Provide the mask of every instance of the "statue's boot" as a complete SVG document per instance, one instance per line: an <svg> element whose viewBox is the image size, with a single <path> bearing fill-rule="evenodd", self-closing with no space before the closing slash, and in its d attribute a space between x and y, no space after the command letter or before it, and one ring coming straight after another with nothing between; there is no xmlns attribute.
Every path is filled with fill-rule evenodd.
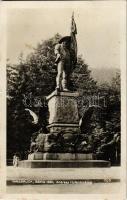
<svg viewBox="0 0 127 200"><path fill-rule="evenodd" d="M68 88L63 88L63 91L69 91Z"/></svg>
<svg viewBox="0 0 127 200"><path fill-rule="evenodd" d="M68 91L69 91L67 87L67 75L64 71L63 74L62 85L63 91L67 92Z"/></svg>
<svg viewBox="0 0 127 200"><path fill-rule="evenodd" d="M64 78L63 77L62 84L63 91L69 91L67 87L67 80Z"/></svg>
<svg viewBox="0 0 127 200"><path fill-rule="evenodd" d="M61 74L58 74L56 78L56 89L57 91L61 91L62 90L61 81Z"/></svg>

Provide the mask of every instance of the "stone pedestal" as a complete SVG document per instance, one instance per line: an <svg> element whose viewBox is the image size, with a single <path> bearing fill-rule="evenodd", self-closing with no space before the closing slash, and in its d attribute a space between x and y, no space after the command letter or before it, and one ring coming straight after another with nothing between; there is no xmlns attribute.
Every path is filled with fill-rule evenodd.
<svg viewBox="0 0 127 200"><path fill-rule="evenodd" d="M47 134L40 133L38 136L38 141L40 142L39 147L42 147L36 152L29 154L27 161L20 161L19 166L24 167L37 168L41 167L42 168L63 168L98 167L110 167L110 162L106 161L98 160L93 160L95 159L91 151L86 152L85 144L85 139L82 134L80 136L79 123L78 108L77 103L77 99L79 95L77 92L62 92L54 91L51 95L47 96L48 105L49 111L49 126L48 124L49 133ZM76 143L80 137L79 143Z"/></svg>
<svg viewBox="0 0 127 200"><path fill-rule="evenodd" d="M54 91L52 94L47 97L49 112L49 124L48 129L49 127L50 132L70 131L75 132L79 131L79 120L77 102L77 97L80 95L76 92L60 92Z"/></svg>

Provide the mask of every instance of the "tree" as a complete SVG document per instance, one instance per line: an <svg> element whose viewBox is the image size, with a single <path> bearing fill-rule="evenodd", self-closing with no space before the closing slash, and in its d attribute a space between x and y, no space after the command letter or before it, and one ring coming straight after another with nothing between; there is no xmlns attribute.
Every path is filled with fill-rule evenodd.
<svg viewBox="0 0 127 200"><path fill-rule="evenodd" d="M112 164L120 164L120 141L121 119L121 107L120 88L120 72L118 72L115 77L113 77L111 84L112 85L106 84L104 84L99 87L99 89L100 93L104 95L107 103L106 103L104 121L103 128L105 133L105 137L103 141L102 148L103 152L107 158L108 160L110 157ZM116 150L117 152L117 158L116 155ZM109 155L109 158L106 156ZM109 139L110 137L110 141Z"/></svg>

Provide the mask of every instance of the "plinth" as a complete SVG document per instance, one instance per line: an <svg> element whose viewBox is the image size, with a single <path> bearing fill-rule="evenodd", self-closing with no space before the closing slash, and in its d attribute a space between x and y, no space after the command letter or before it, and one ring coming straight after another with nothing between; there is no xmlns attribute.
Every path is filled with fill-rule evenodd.
<svg viewBox="0 0 127 200"><path fill-rule="evenodd" d="M52 94L47 97L49 112L49 123L48 127L50 131L51 132L70 131L74 132L78 132L79 130L79 120L77 103L77 99L79 95L77 92L60 92L54 91Z"/></svg>
<svg viewBox="0 0 127 200"><path fill-rule="evenodd" d="M46 139L43 145L44 147L41 151L42 152L35 152L31 154L29 154L28 159L27 161L20 161L19 164L20 167L39 168L39 167L44 168L66 168L99 167L110 167L110 162L102 160L94 160L94 157L92 153L93 152L85 153L84 152L79 150L82 144L78 144L80 145L78 147L74 149L75 142L74 144L74 142L76 137L79 136L80 132L79 127L79 119L78 110L77 99L79 95L77 92L61 92L55 91L48 96L47 97L49 112L49 124L48 126L49 132L45 138L47 138ZM56 149L54 150L51 145L53 141L53 144L54 144ZM57 140L60 136L62 140ZM48 147L45 148L46 144ZM52 142L51 142L51 138L52 138ZM50 144L49 143L50 140L51 143Z"/></svg>

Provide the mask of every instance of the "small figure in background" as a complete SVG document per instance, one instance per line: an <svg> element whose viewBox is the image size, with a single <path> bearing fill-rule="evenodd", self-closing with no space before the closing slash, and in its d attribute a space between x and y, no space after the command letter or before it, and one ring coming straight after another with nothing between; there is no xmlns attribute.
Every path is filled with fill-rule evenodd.
<svg viewBox="0 0 127 200"><path fill-rule="evenodd" d="M14 167L18 167L19 162L19 158L18 153L15 153L13 157L13 165Z"/></svg>

